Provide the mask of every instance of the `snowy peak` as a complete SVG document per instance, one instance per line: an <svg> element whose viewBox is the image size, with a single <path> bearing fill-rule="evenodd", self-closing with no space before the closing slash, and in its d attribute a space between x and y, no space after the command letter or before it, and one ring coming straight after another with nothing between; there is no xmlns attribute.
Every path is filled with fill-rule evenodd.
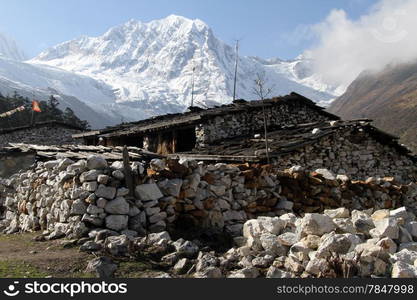
<svg viewBox="0 0 417 300"><path fill-rule="evenodd" d="M1 33L0 34L0 57L11 59L19 61L23 61L25 59L25 55L22 50L20 50L15 41L12 39Z"/></svg>
<svg viewBox="0 0 417 300"><path fill-rule="evenodd" d="M32 65L50 66L92 78L108 87L114 95L114 102L106 106L105 110L129 120L136 120L160 114L184 111L190 104L192 96L195 104L204 107L232 102L236 54L234 48L218 39L208 25L199 19L192 20L174 14L162 19L146 22L131 20L109 29L102 36L92 37L85 36L60 44L45 51L30 61ZM321 105L326 105L336 97L332 88L322 83L320 77L312 71L309 60L302 57L289 61L240 56L238 62L237 97L249 100L257 98L253 93L254 79L258 73L265 74L268 83L274 87L273 96L289 94L294 91L314 100ZM85 97L75 96L84 101ZM97 101L91 99L88 104Z"/></svg>

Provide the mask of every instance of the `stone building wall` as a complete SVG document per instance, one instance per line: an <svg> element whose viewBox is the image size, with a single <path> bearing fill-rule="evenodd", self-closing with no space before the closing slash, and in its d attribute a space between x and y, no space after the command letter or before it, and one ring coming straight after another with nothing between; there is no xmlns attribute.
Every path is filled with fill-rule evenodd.
<svg viewBox="0 0 417 300"><path fill-rule="evenodd" d="M297 168L282 172L269 165L265 166L229 165L224 164L208 165L194 161L186 161L181 164L175 161L152 160L149 165L141 164L136 162L132 164L137 184L132 196L124 183L123 163L119 162L108 165L104 159L92 155L87 161L81 160L76 162L66 159L38 163L36 168L17 174L6 180L0 180L0 229L8 233L19 231L45 230L49 232L47 238L57 238L65 236L77 238L87 235L91 231L108 230L132 236L167 230L171 231L181 224L180 221L187 220L187 230L198 228L217 228L236 236L241 235L244 222L260 215L274 216L284 214L293 210L297 213L308 212L320 212L327 208L345 207L354 209L408 207L416 212L417 183L402 185L389 178L373 182L355 182L344 176L329 178L328 172L322 170L311 174Z"/></svg>
<svg viewBox="0 0 417 300"><path fill-rule="evenodd" d="M288 168L294 165L300 165L310 171L320 168L325 168L330 170L336 174L346 174L351 178L357 180L364 180L369 177L379 177L394 176L398 180L402 182L417 181L417 164L412 161L410 157L400 154L391 146L381 144L364 131L357 131L357 129L351 129L349 130L341 130L336 133L322 138L309 145L302 147L296 151L281 157L274 162L281 168Z"/></svg>
<svg viewBox="0 0 417 300"><path fill-rule="evenodd" d="M82 131L75 129L64 128L57 125L46 125L46 126L30 128L26 129L18 130L7 133L0 133L0 148L7 146L8 143L22 143L44 145L53 145L72 144L76 144L77 142L71 138L72 134L80 133Z"/></svg>
<svg viewBox="0 0 417 300"><path fill-rule="evenodd" d="M20 171L26 170L32 165L36 162L35 155L33 154L22 154L18 155L14 154L12 155L1 155L0 158L0 178L7 178L12 175L19 172Z"/></svg>
<svg viewBox="0 0 417 300"><path fill-rule="evenodd" d="M223 139L251 134L261 131L264 125L262 108L253 109L246 112L240 112L216 117L196 126L196 133L197 145L201 146ZM278 126L289 126L298 124L316 122L330 120L330 118L304 104L298 103L278 105L265 108L267 123L267 127Z"/></svg>

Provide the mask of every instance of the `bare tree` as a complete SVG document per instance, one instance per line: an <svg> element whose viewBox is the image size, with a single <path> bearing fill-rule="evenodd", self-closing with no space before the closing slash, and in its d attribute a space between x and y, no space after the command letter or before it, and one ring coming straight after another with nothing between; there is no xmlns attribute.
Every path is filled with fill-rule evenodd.
<svg viewBox="0 0 417 300"><path fill-rule="evenodd" d="M270 163L269 152L268 138L267 123L265 107L263 100L264 100L271 94L273 90L273 86L270 86L267 81L265 72L261 72L263 73L256 73L256 77L254 81L255 84L253 88L253 92L262 102L263 121L264 125L264 130L265 146L267 161L268 165Z"/></svg>

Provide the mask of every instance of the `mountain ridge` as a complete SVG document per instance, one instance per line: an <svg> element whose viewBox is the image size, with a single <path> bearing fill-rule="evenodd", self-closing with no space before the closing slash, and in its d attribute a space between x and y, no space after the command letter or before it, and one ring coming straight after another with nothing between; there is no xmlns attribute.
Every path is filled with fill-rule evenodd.
<svg viewBox="0 0 417 300"><path fill-rule="evenodd" d="M343 95L335 100L328 109L329 112L336 114L345 119L366 118L373 119L376 126L390 133L400 137L400 141L408 146L415 154L417 151L417 62L405 64L395 64L389 65L383 70L379 72L362 72L358 78L351 84Z"/></svg>

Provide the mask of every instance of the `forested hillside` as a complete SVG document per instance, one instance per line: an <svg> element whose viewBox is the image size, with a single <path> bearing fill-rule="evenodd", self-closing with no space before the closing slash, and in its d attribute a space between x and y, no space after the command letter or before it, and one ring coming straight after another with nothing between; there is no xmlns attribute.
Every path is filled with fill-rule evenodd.
<svg viewBox="0 0 417 300"><path fill-rule="evenodd" d="M5 129L31 125L32 124L40 122L54 121L63 122L72 125L78 126L84 129L88 129L89 125L87 121L80 120L74 113L72 109L67 108L63 111L58 107L59 103L58 99L51 95L48 101L39 101L39 106L42 112L36 112L32 110L32 100L21 96L15 92L12 96L5 96L0 94L0 115L4 113L15 109L24 105L24 110L16 112L8 116L0 117L0 129Z"/></svg>

